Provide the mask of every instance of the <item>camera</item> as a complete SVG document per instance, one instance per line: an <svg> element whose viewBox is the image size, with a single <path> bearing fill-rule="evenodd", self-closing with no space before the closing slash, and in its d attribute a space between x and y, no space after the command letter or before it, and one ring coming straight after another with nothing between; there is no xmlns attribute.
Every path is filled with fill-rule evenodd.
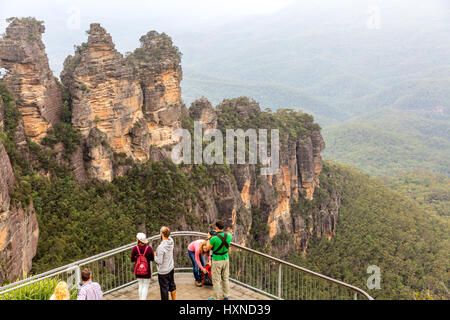
<svg viewBox="0 0 450 320"><path fill-rule="evenodd" d="M214 230L210 230L209 233L211 236L214 236L218 234L218 232Z"/></svg>

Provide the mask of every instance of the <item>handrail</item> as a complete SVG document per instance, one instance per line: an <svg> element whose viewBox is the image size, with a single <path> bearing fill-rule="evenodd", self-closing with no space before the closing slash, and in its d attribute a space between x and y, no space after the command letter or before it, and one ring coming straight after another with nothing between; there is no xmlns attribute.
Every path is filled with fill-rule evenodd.
<svg viewBox="0 0 450 320"><path fill-rule="evenodd" d="M321 274L299 266L283 260L271 256L249 248L244 247L238 244L232 243L232 246L236 247L243 250L247 251L278 263L281 265L285 265L303 272L314 276L319 277L328 281L348 288L364 296L370 300L374 300L368 293L361 289L352 285L346 283L327 276Z"/></svg>
<svg viewBox="0 0 450 320"><path fill-rule="evenodd" d="M49 275L53 275L61 273L66 271L74 267L86 264L86 263L93 262L100 259L105 258L132 248L135 246L135 242L116 248L84 259L74 262L68 264L36 275L13 283L7 285L2 287L0 287L0 291L5 290L11 287L16 287L21 284L29 282L33 280L42 278ZM159 235L150 237L146 240L152 241L158 239ZM177 234L177 232L172 232L172 234Z"/></svg>
<svg viewBox="0 0 450 320"><path fill-rule="evenodd" d="M1 294L19 287L23 284L25 285L37 281L65 272L69 271L77 267L100 260L131 249L135 246L135 242L128 244L87 258L86 258L45 272L7 285L0 288L0 294ZM280 271L282 265L292 268L312 276L320 278L332 283L345 287L365 297L369 300L374 300L367 292L355 286L343 282L294 264L255 250L243 246L232 242L230 246L256 255L280 264ZM172 232L172 236L192 236L207 237L206 233L191 231L180 231L178 232ZM149 241L160 240L159 234L146 239ZM272 294L266 293L268 296L276 297ZM240 283L239 281L235 280L235 282Z"/></svg>

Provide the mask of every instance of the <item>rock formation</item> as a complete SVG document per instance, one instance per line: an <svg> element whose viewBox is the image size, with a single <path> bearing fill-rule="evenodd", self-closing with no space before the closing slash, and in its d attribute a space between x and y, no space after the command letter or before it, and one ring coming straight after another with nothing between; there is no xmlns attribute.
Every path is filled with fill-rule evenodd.
<svg viewBox="0 0 450 320"><path fill-rule="evenodd" d="M87 168L88 175L92 178L110 181L116 176L113 167L113 154L123 154L135 161L147 161L151 155L150 146L164 147L173 143L171 136L173 129L180 126L180 116L184 106L181 101L181 90L180 86L181 76L180 57L168 36L154 32L150 32L141 38L141 47L137 49L125 59L116 49L110 35L98 24L93 23L89 31L88 41L77 48L74 56L70 56L66 59L61 77L63 83L70 91L72 98L72 122L75 128L79 129L84 138L85 153L88 159ZM93 140L98 142L99 133L92 130L99 131L104 134L101 150L98 143L92 145ZM107 152L105 146L110 146Z"/></svg>
<svg viewBox="0 0 450 320"><path fill-rule="evenodd" d="M60 77L65 86L69 88L72 98L72 122L74 127L80 130L82 136L88 140L87 146L90 162L87 166L94 169L88 171L93 173L92 177L104 180L111 181L114 176L112 169L112 152L103 152L98 149L98 135L95 131L99 131L105 134L103 144L109 144L114 152L123 153L136 160L148 160L148 150L139 150L139 148L131 148L136 137L145 141L146 131L132 130L144 117L142 110L143 97L138 80L133 74L133 70L120 53L116 51L110 35L98 24L92 24L89 33L88 42L78 47L75 56L69 56L64 63L64 70ZM95 174L102 171L101 177ZM93 135L96 139L87 139ZM91 141L95 141L95 145L90 145Z"/></svg>
<svg viewBox="0 0 450 320"><path fill-rule="evenodd" d="M140 38L141 46L126 58L137 72L144 96L143 112L145 113L152 139L151 143L156 146L161 147L172 143L171 137L173 129L180 126L180 115L185 107L181 99L181 90L180 83L182 79L181 59L181 55L177 48L172 44L172 40L164 33L160 34L155 31L151 31Z"/></svg>
<svg viewBox="0 0 450 320"><path fill-rule="evenodd" d="M35 142L39 142L53 126L59 121L61 112L62 102L61 92L49 67L47 56L45 52L45 47L41 38L45 28L41 22L31 18L22 18L24 19L13 18L10 24L6 29L6 33L0 41L0 68L4 68L8 71L1 81L5 82L14 95L18 107L23 116L26 136Z"/></svg>
<svg viewBox="0 0 450 320"><path fill-rule="evenodd" d="M25 208L20 204L11 205L10 193L14 186L15 180L9 158L2 143L0 141L0 285L6 279L11 281L16 280L31 270L32 260L36 253L39 232L37 218L32 203Z"/></svg>
<svg viewBox="0 0 450 320"><path fill-rule="evenodd" d="M256 166L251 164L237 165L232 165L234 179L230 180L229 177L224 177L215 182L213 189L218 215L222 218L229 221L237 238L244 244L248 239L253 221L258 220L263 221L268 227L268 234L260 235L267 243L286 232L294 237L292 243L296 249L305 251L311 236L332 238L335 231L335 224L340 203L339 198L334 192L331 196L331 200L322 204L320 208L313 208L305 212L298 212L294 205L300 200L312 201L315 189L319 187L319 177L322 167L322 160L320 152L326 147L319 130L313 130L309 136L304 137L297 141L290 141L280 145L280 168L276 174L267 176L261 176ZM245 99L237 99L225 100L214 109L206 99L202 98L194 102L189 110L191 117L195 120L202 121L205 129L217 126L217 116L224 110L234 109L241 119L250 119L251 115L261 112L258 103ZM282 249L288 250L289 246Z"/></svg>
<svg viewBox="0 0 450 320"><path fill-rule="evenodd" d="M209 101L205 98L200 98L192 103L191 107L189 109L189 115L194 121L198 121L202 122L203 126L208 129L217 128L217 114Z"/></svg>

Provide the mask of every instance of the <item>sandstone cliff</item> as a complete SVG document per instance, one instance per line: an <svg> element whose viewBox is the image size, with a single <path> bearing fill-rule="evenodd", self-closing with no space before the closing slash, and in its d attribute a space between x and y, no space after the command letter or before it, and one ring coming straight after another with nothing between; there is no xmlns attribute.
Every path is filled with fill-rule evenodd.
<svg viewBox="0 0 450 320"><path fill-rule="evenodd" d="M126 59L116 50L110 35L97 23L90 26L88 41L77 48L74 56L67 57L61 77L63 84L69 89L72 99L72 122L74 127L80 130L84 138L83 145L87 161L86 166L89 177L110 181L118 174L114 170L114 154L123 154L136 162L149 160L151 155L150 145L162 147L172 144L171 134L174 128L180 127L180 114L184 106L181 101L181 69L179 56L171 53L177 50L166 35L150 32L141 38L141 46ZM76 171L81 173L82 169L77 165Z"/></svg>
<svg viewBox="0 0 450 320"><path fill-rule="evenodd" d="M23 116L26 136L35 142L39 142L53 126L59 121L61 112L62 102L61 92L49 67L47 56L45 52L45 47L41 38L45 28L42 23L32 18L26 18L20 19L14 18L6 29L6 33L0 41L0 68L5 68L7 72L2 81L6 83L16 99L18 107Z"/></svg>
<svg viewBox="0 0 450 320"><path fill-rule="evenodd" d="M36 215L32 203L23 209L21 204L10 205L10 194L15 184L14 174L7 154L2 143L0 141L0 285L5 279L16 280L31 270L32 260L36 253L39 230Z"/></svg>
<svg viewBox="0 0 450 320"><path fill-rule="evenodd" d="M173 129L180 126L180 115L185 107L181 99L181 90L180 83L182 79L181 58L181 54L173 44L171 39L164 33L160 34L155 31L151 31L140 38L141 46L128 56L127 59L137 72L144 97L143 111L147 120L147 124L151 134L151 143L156 146L161 147L172 143L171 136Z"/></svg>
<svg viewBox="0 0 450 320"><path fill-rule="evenodd" d="M340 202L338 195L332 190L324 190L330 194L330 200L325 201L318 207L312 206L298 210L298 202L312 202L315 189L320 187L319 177L322 167L322 160L320 152L326 147L319 130L312 130L310 134L296 141L289 140L280 144L280 167L276 174L267 176L260 175L258 166L249 164L239 165L232 165L232 176L222 176L214 182L211 192L205 192L204 196L214 205L208 207L209 216L219 217L228 221L232 227L237 241L246 244L255 236L265 244L271 242L278 237L288 234L291 240L279 248L280 252L286 252L292 248L305 251L312 236L330 238L334 236L336 223ZM225 100L214 109L206 99L202 98L194 102L189 110L192 119L202 121L205 129L217 126L217 119L223 110L234 110L242 121L250 120L255 114L261 112L258 103L244 99L237 99ZM269 228L258 234L252 234L255 229L255 224L262 224Z"/></svg>

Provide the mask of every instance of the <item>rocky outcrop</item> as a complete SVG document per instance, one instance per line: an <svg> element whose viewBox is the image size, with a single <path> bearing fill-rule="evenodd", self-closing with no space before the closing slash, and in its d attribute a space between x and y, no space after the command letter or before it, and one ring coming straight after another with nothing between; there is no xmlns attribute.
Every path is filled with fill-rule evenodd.
<svg viewBox="0 0 450 320"><path fill-rule="evenodd" d="M67 56L61 78L63 83L70 91L72 98L72 122L75 128L79 129L86 142L94 129L104 134L104 142L110 146L109 152L88 142L84 143L84 153L90 160L85 164L89 177L110 181L115 177L113 153L122 154L136 162L149 160L151 155L151 146L163 147L172 144L172 131L180 126L180 116L184 106L181 101L181 71L179 55L170 54L178 51L172 45L170 38L165 35L151 32L141 38L141 46L126 59L116 50L110 35L98 24L94 23L90 26L88 41L77 48L74 56ZM83 172L79 166L77 172Z"/></svg>
<svg viewBox="0 0 450 320"><path fill-rule="evenodd" d="M159 33L155 31L151 31L140 38L141 46L126 58L133 67L137 74L139 79L144 97L143 111L146 117L151 137L151 144L160 147L172 144L172 131L180 126L180 117L185 107L181 99L181 88L180 83L182 79L181 59L181 55L177 47L173 45L172 40L164 33Z"/></svg>
<svg viewBox="0 0 450 320"><path fill-rule="evenodd" d="M143 96L138 81L134 75L132 69L120 53L116 51L110 35L98 24L92 24L89 33L88 42L78 47L75 56L70 56L66 59L61 77L63 83L70 91L72 98L72 122L74 127L80 130L83 138L87 139L92 135L96 137L98 131L103 132L105 142L109 144L114 152L123 153L137 161L144 161L148 159L148 152L133 148L135 138L142 139L142 134L134 129L144 117L142 111ZM113 177L112 166L112 153L99 149L97 144L93 145L87 143L87 152L91 162L87 164L92 177L111 181Z"/></svg>
<svg viewBox="0 0 450 320"><path fill-rule="evenodd" d="M25 209L21 204L11 205L10 193L14 186L15 180L11 165L7 154L2 143L0 143L0 285L5 279L14 280L21 277L30 271L32 260L36 253L39 232L37 220L35 212L31 202Z"/></svg>
<svg viewBox="0 0 450 320"><path fill-rule="evenodd" d="M312 202L316 188L320 188L319 176L322 169L322 159L320 154L325 145L319 130L312 130L310 134L302 137L297 141L290 140L280 144L280 167L275 174L267 176L260 175L258 167L252 164L232 165L233 178L219 178L213 186L218 215L228 221L236 237L243 243L248 242L253 225L262 222L268 227L268 233L256 235L259 239L268 244L284 234L289 234L292 240L278 249L282 252L293 249L305 251L309 241L314 236L331 238L334 234L338 211L340 204L338 196L331 190L330 200L322 203L317 207L313 206L299 210L297 203ZM217 126L218 116L223 112L233 110L239 119L249 120L256 114L261 112L258 104L254 101L242 98L237 99L225 100L214 109L206 99L202 98L194 102L189 110L192 119L202 121L205 129Z"/></svg>
<svg viewBox="0 0 450 320"><path fill-rule="evenodd" d="M202 122L203 126L208 129L217 128L217 114L210 102L204 97L197 100L192 103L189 109L189 115L194 121L198 121Z"/></svg>
<svg viewBox="0 0 450 320"><path fill-rule="evenodd" d="M61 92L49 67L48 59L45 51L45 47L42 41L42 34L45 28L41 22L31 18L22 18L24 19L13 18L10 24L6 29L6 33L0 41L0 68L5 68L7 72L3 79L13 94L19 109L22 114L24 123L24 128L26 136L35 142L39 142L53 126L59 121L61 112L62 102Z"/></svg>
<svg viewBox="0 0 450 320"><path fill-rule="evenodd" d="M299 141L296 147L297 149L298 171L300 175L301 188L307 199L312 199L315 187L319 184L319 177L322 167L321 151L325 148L325 143L319 131L313 131L311 135Z"/></svg>
<svg viewBox="0 0 450 320"><path fill-rule="evenodd" d="M99 130L94 127L90 132L90 133L86 140L86 144L88 152L87 155L88 165L88 176L95 177L100 180L112 181L113 177L113 152L112 148L108 145L107 138L106 134Z"/></svg>
<svg viewBox="0 0 450 320"><path fill-rule="evenodd" d="M88 180L88 176L86 171L83 152L83 146L81 146L77 148L77 149L72 155L70 158L70 164L73 168L73 173L75 178L77 182L83 183L87 181Z"/></svg>

